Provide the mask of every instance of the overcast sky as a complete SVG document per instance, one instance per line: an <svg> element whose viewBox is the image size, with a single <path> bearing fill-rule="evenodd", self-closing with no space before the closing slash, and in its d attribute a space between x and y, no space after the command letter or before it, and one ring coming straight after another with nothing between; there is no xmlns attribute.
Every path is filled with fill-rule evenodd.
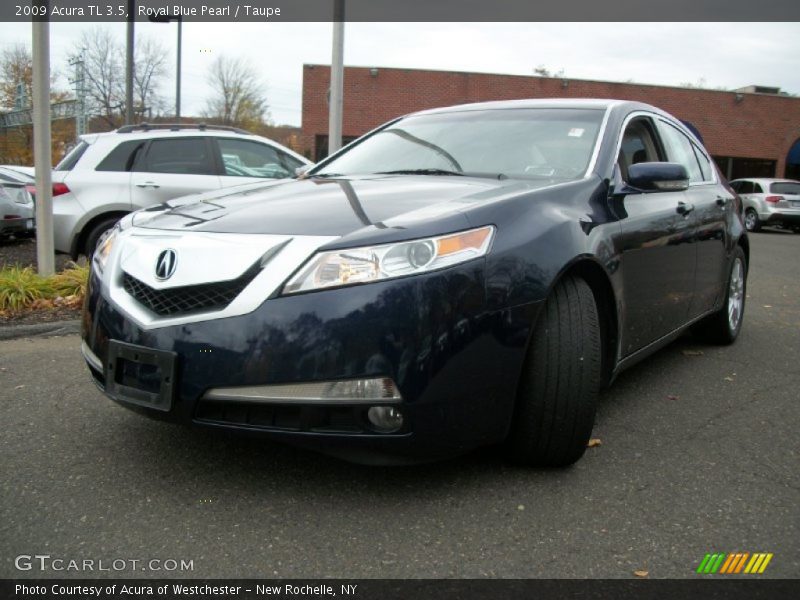
<svg viewBox="0 0 800 600"><path fill-rule="evenodd" d="M414 68L530 75L540 64L554 72L564 69L565 77L674 85L704 81L706 87L736 88L754 84L780 87L785 91L800 95L800 23L361 23L347 23L345 34L345 65ZM211 61L219 54L248 57L261 75L267 93L272 119L277 123L300 125L303 63L329 64L331 55L331 23L198 23L186 22L183 28L182 115L197 115L203 108L209 91L204 77ZM83 29L97 25L82 23L52 23L51 28L51 59L53 68L65 73L67 56ZM145 22L136 24L137 35L160 37L171 52L170 65L175 63L176 24L156 24ZM0 48L18 42L31 45L30 24L0 23ZM174 104L174 69L159 91ZM124 44L126 26L122 23L102 24L115 32Z"/></svg>

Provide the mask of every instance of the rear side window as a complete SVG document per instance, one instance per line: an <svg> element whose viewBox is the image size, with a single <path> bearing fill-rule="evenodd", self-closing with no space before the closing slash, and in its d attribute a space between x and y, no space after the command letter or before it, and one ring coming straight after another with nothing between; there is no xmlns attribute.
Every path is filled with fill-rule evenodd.
<svg viewBox="0 0 800 600"><path fill-rule="evenodd" d="M764 193L763 190L762 186L758 183L753 182L753 193L757 193L759 194Z"/></svg>
<svg viewBox="0 0 800 600"><path fill-rule="evenodd" d="M277 178L287 177L293 174L283 160L282 153L268 145L247 140L221 138L217 140L220 150L224 174L230 176Z"/></svg>
<svg viewBox="0 0 800 600"><path fill-rule="evenodd" d="M145 140L130 140L117 145L98 165L95 170L98 171L115 171L124 172L131 171L137 155L145 144Z"/></svg>
<svg viewBox="0 0 800 600"><path fill-rule="evenodd" d="M89 145L85 141L81 140L57 165L54 170L57 171L71 171L83 155Z"/></svg>
<svg viewBox="0 0 800 600"><path fill-rule="evenodd" d="M771 193L791 195L800 195L800 183L794 182L777 182L771 184L770 189Z"/></svg>
<svg viewBox="0 0 800 600"><path fill-rule="evenodd" d="M737 193L742 194L752 194L754 189L753 182L751 181L740 181L735 189L736 189Z"/></svg>
<svg viewBox="0 0 800 600"><path fill-rule="evenodd" d="M144 166L141 170L149 172L178 174L211 175L215 174L206 138L192 138L160 139L153 140L148 149Z"/></svg>

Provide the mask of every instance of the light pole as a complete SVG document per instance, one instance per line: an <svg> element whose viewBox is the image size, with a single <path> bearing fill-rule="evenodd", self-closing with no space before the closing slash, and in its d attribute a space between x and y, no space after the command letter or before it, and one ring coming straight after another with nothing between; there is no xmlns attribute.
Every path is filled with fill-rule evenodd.
<svg viewBox="0 0 800 600"><path fill-rule="evenodd" d="M332 154L342 147L343 85L343 64L345 4L344 0L335 0L334 10L333 37L330 92L329 119L328 154Z"/></svg>
<svg viewBox="0 0 800 600"><path fill-rule="evenodd" d="M134 31L136 0L128 0L127 38L126 51L126 83L125 124L133 124L133 118L134 114L133 105L133 82L135 65L134 64Z"/></svg>
<svg viewBox="0 0 800 600"><path fill-rule="evenodd" d="M172 21L177 21L178 26L177 35L177 53L176 76L176 104L175 109L176 123L180 123L181 115L181 74L182 34L182 15L149 15L148 18L151 22L160 23L168 23Z"/></svg>

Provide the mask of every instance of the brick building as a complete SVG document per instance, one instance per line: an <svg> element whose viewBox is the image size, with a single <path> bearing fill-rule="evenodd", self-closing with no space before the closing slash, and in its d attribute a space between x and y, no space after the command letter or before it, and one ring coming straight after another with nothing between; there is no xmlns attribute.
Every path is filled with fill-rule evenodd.
<svg viewBox="0 0 800 600"><path fill-rule="evenodd" d="M749 87L735 92L638 84L541 77L374 67L345 67L343 138L347 142L394 117L422 109L480 101L528 98L577 97L611 98L642 101L655 105L694 125L723 172L730 178L746 176L785 176L800 178L800 98L783 95L773 88ZM319 160L327 154L329 65L304 65L301 146L313 160Z"/></svg>

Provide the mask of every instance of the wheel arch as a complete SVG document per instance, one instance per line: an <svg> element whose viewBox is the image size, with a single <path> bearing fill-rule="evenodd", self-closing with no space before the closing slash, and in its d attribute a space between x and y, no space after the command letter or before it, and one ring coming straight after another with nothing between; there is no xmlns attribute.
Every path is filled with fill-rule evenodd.
<svg viewBox="0 0 800 600"><path fill-rule="evenodd" d="M91 217L87 222L82 225L80 232L73 240L70 250L70 254L75 261L86 243L86 239L90 231L100 222L104 220L113 218L120 219L131 212L130 211L120 210L111 210L109 211L100 213Z"/></svg>

